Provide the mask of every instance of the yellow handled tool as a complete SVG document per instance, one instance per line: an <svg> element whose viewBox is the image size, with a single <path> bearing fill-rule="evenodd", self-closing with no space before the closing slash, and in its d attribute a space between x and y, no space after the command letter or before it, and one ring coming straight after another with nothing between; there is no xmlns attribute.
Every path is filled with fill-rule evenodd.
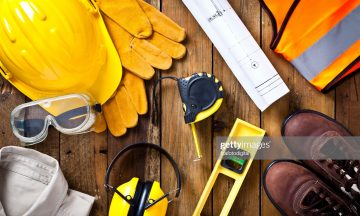
<svg viewBox="0 0 360 216"><path fill-rule="evenodd" d="M257 150L253 145L243 145L242 151L248 153L249 157L245 159L231 159L223 160L226 149L222 151L220 156L207 183L193 214L193 216L199 216L217 179L220 173L235 180L234 184L219 216L224 216L228 215L236 197L247 174L251 164L256 154ZM260 144L265 134L264 130L246 122L242 120L237 119L230 133L227 143L230 143L231 139L236 137L238 138L243 137L245 138L250 137L252 143ZM231 168L231 164L227 163L228 160L232 163L237 163L238 167L237 166L235 170Z"/></svg>

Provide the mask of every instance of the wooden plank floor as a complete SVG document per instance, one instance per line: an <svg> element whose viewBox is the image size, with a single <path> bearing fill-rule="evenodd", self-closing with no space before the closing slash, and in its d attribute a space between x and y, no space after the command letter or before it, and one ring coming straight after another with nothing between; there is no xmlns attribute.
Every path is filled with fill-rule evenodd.
<svg viewBox="0 0 360 216"><path fill-rule="evenodd" d="M188 76L196 72L207 72L215 74L223 83L225 90L225 101L216 115L202 122L197 125L204 157L200 162L193 162L195 155L193 140L189 126L184 124L181 104L176 85L168 80L163 83L160 90L162 115L158 125L153 124L152 107L147 115L142 117L138 126L130 130L126 136L114 139L109 133L66 136L51 129L47 141L32 147L58 159L71 188L96 196L96 202L90 215L106 216L111 196L104 191L104 174L108 163L121 148L133 142L145 141L159 144L168 150L174 157L181 169L183 184L183 190L180 198L169 206L168 215L181 216L191 215L193 211L215 163L215 137L228 134L236 118L240 118L265 129L269 136L279 136L281 123L286 115L297 109L314 109L334 117L346 126L356 135L360 135L360 117L359 86L360 78L359 74L347 80L338 88L325 95L318 92L309 85L292 66L269 49L272 35L271 23L267 15L261 8L258 0L229 0L232 5L263 49L289 87L291 92L262 113L256 107L246 94L202 30L180 0L151 0L150 3L157 7L187 30L188 37L185 43L188 50L187 56L179 61L175 61L173 66L169 71L158 72L157 76L164 75ZM165 159L161 159L158 154L151 151L138 151L125 157L115 168L111 180L112 184L117 185L135 176L161 180L163 190L169 190L175 187L176 180L170 165ZM239 194L230 215L278 215L264 193L261 184L261 174L269 161L255 161ZM8 145L19 145L18 141L13 135L9 124L10 113L15 106L28 100L1 79L0 84L0 147ZM230 180L222 178L217 184L203 211L203 215L218 215L232 185ZM216 131L213 125L215 121L225 122L226 128ZM147 85L150 105L152 101L150 92L154 81L148 81Z"/></svg>

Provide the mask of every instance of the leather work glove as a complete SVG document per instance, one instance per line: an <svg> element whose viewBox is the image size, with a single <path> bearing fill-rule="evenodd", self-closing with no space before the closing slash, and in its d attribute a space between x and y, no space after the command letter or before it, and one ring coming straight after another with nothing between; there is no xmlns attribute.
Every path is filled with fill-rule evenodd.
<svg viewBox="0 0 360 216"><path fill-rule="evenodd" d="M104 117L102 113L101 113L97 115L96 120L94 124L92 130L93 128L93 132L98 133L104 132L107 128L107 125Z"/></svg>
<svg viewBox="0 0 360 216"><path fill-rule="evenodd" d="M169 69L172 64L172 58L179 59L183 57L186 53L186 48L180 42L186 38L185 30L178 25L155 8L142 0L98 0L97 3L102 13L109 32L117 49L124 67L142 79L150 79L154 76L155 72L154 68L165 70Z"/></svg>
<svg viewBox="0 0 360 216"><path fill-rule="evenodd" d="M152 26L147 16L136 0L95 0L95 1L101 10L102 13L111 18L119 25L125 30L135 37L140 38L146 38L150 37L153 33ZM135 17L136 21L133 21Z"/></svg>
<svg viewBox="0 0 360 216"><path fill-rule="evenodd" d="M147 99L145 85L144 80L131 73L124 69L124 75L122 80L114 96L106 102L103 106L103 113L106 120L107 125L112 135L117 136L121 136L125 134L127 130L127 128L131 128L136 126L138 122L138 115L142 115L147 113L148 109Z"/></svg>
<svg viewBox="0 0 360 216"><path fill-rule="evenodd" d="M117 91L112 98L103 105L103 114L110 132L115 136L121 136L125 134L128 128L136 127L138 120L138 115L146 114L148 110L148 106L144 81L150 79L154 76L155 72L154 68L165 70L170 68L172 64L172 59L181 59L186 53L186 47L179 43L186 38L185 30L155 8L142 0L98 0L96 1L101 11L110 35L116 47L124 68L123 79Z"/></svg>

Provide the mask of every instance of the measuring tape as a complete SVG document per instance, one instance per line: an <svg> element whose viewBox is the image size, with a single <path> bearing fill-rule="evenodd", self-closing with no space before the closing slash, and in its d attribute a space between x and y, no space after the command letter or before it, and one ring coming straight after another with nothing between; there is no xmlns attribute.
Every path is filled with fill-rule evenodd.
<svg viewBox="0 0 360 216"><path fill-rule="evenodd" d="M192 216L199 216L203 209L208 198L217 179L220 173L235 180L234 184L231 190L220 214L220 216L224 216L228 215L233 204L247 174L255 156L257 152L257 148L252 145L243 145L241 152L248 156L243 156L239 157L235 156L230 156L225 158L226 149L222 151L220 156L216 163L214 168L202 194L194 212ZM225 143L229 143L234 138L238 138L242 137L247 138L251 138L252 144L260 144L265 134L265 130L264 130L242 120L238 119L235 122L228 139Z"/></svg>
<svg viewBox="0 0 360 216"><path fill-rule="evenodd" d="M215 113L220 107L222 103L224 95L224 91L221 83L214 75L203 72L201 73L196 73L189 77L179 78L171 76L161 77L156 83L153 90L153 95L155 106L157 104L157 99L155 94L155 90L157 85L161 80L166 79L171 79L177 81L179 91L182 102L184 113L185 111L184 118L186 124L190 124L192 131L194 139L197 155L197 160L201 159L202 155L195 126L195 123L201 121ZM157 111L157 105L154 110Z"/></svg>
<svg viewBox="0 0 360 216"><path fill-rule="evenodd" d="M193 135L198 159L201 159L202 155L195 126L195 123L201 121L215 113L219 109L221 105L223 100L224 94L223 88L220 81L213 75L204 72L202 73L196 73L189 77L185 78L180 78L178 81L178 86L183 105L183 108L185 113L184 118L186 124L190 124Z"/></svg>

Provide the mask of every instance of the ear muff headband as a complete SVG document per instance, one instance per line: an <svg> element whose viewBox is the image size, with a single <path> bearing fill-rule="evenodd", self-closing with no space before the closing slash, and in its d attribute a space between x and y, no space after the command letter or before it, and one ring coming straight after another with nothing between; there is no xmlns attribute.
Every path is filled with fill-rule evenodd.
<svg viewBox="0 0 360 216"><path fill-rule="evenodd" d="M137 215L137 211L136 208L140 205L138 205L140 198L140 197L142 194L144 186L145 183L140 179L138 179L138 183L137 183L133 199L134 205L129 208L128 216Z"/></svg>
<svg viewBox="0 0 360 216"><path fill-rule="evenodd" d="M104 185L107 191L111 190L125 200L132 206L134 206L134 204L129 197L127 197L120 192L114 187L109 184L109 179L113 166L121 156L122 156L127 152L134 149L145 148L149 148L157 150L159 152L167 158L173 167L177 178L177 187L175 197L179 197L181 189L181 178L179 169L175 161L169 153L164 149L157 145L150 143L137 143L128 146L118 152L118 153L111 162L106 172L105 181L105 185ZM150 207L166 197L169 196L169 192L163 196L158 199L154 202L148 205L145 209L149 208Z"/></svg>
<svg viewBox="0 0 360 216"><path fill-rule="evenodd" d="M146 181L148 182L143 183L143 186L140 197L139 198L136 210L135 216L140 216L144 215L144 212L147 207L147 201L149 197L153 184L154 183L150 181Z"/></svg>

